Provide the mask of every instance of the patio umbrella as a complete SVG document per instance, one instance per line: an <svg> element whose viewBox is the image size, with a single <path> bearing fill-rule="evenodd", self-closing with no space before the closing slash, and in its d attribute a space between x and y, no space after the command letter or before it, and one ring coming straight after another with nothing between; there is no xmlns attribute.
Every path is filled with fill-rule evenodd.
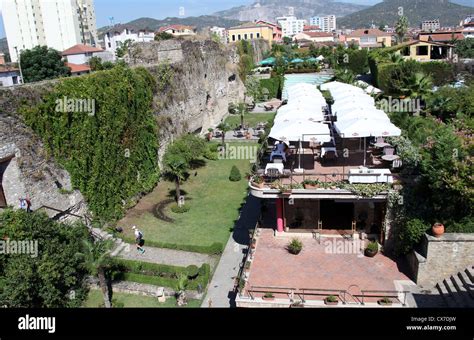
<svg viewBox="0 0 474 340"><path fill-rule="evenodd" d="M291 63L303 63L304 61L305 60L298 58L294 58L296 59L291 60Z"/></svg>
<svg viewBox="0 0 474 340"><path fill-rule="evenodd" d="M310 122L303 120L296 120L289 123L283 122L279 123L275 123L273 127L270 132L269 137L279 140L286 140L294 142L303 141L309 141L313 138L322 143L331 141L330 132L328 125L320 123L314 122Z"/></svg>
<svg viewBox="0 0 474 340"><path fill-rule="evenodd" d="M298 120L305 120L317 122L321 122L324 121L324 116L321 110L307 109L300 109L296 108L295 110L286 111L277 115L274 120L275 123L282 122L287 122L287 123Z"/></svg>
<svg viewBox="0 0 474 340"><path fill-rule="evenodd" d="M365 109L352 109L348 110L337 111L337 117L337 121L342 121L346 120L359 119L382 120L390 122L389 118L384 111L380 110L373 109L369 110Z"/></svg>
<svg viewBox="0 0 474 340"><path fill-rule="evenodd" d="M401 130L389 121L377 119L351 119L336 122L334 125L337 132L341 138L364 138L364 167L366 164L366 144L365 137L376 137L401 136Z"/></svg>

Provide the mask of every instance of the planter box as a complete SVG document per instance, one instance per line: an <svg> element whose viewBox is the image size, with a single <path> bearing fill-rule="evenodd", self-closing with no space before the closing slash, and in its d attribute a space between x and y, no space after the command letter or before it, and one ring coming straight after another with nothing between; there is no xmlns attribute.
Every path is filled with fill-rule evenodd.
<svg viewBox="0 0 474 340"><path fill-rule="evenodd" d="M319 187L318 185L304 184L304 188L307 189L318 189Z"/></svg>
<svg viewBox="0 0 474 340"><path fill-rule="evenodd" d="M261 298L265 301L274 301L275 299L275 297L263 297Z"/></svg>
<svg viewBox="0 0 474 340"><path fill-rule="evenodd" d="M252 184L251 182L252 186L257 187L261 189L263 189L265 185L265 184L264 182L260 183L258 183L252 182Z"/></svg>
<svg viewBox="0 0 474 340"><path fill-rule="evenodd" d="M327 301L325 298L324 302L325 304L331 306L338 305L339 303L339 301L334 301L336 302Z"/></svg>
<svg viewBox="0 0 474 340"><path fill-rule="evenodd" d="M378 300L377 303L382 306L390 306L394 303L390 302L383 302L382 300Z"/></svg>
<svg viewBox="0 0 474 340"><path fill-rule="evenodd" d="M365 256L369 257L373 257L379 252L377 251L372 251L368 249L365 249L364 254Z"/></svg>

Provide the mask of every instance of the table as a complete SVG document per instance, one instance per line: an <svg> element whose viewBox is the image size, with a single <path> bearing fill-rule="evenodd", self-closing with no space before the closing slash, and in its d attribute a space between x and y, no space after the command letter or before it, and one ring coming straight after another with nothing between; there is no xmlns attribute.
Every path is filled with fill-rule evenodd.
<svg viewBox="0 0 474 340"><path fill-rule="evenodd" d="M265 175L268 174L268 170L271 169L276 169L281 174L283 174L284 166L282 163L268 163L266 166L265 171Z"/></svg>
<svg viewBox="0 0 474 340"><path fill-rule="evenodd" d="M400 156L396 155L385 155L381 157L381 159L388 162L392 162L396 160L400 159Z"/></svg>
<svg viewBox="0 0 474 340"><path fill-rule="evenodd" d="M393 179L391 171L388 169L370 169L364 168L366 169L353 169L349 170L349 183L367 183L365 184L374 183L393 183Z"/></svg>
<svg viewBox="0 0 474 340"><path fill-rule="evenodd" d="M337 158L338 156L336 147L321 147L321 157L322 159L327 152L334 152Z"/></svg>
<svg viewBox="0 0 474 340"><path fill-rule="evenodd" d="M377 148L381 148L382 149L386 147L391 146L389 143L382 142L380 143L376 143L372 144Z"/></svg>

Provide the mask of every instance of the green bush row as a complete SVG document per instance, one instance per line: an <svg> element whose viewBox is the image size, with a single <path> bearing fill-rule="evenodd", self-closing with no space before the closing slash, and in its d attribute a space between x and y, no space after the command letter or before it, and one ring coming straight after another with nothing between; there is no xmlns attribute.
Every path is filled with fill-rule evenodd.
<svg viewBox="0 0 474 340"><path fill-rule="evenodd" d="M196 290L199 285L204 289L209 281L211 272L210 265L208 264L204 264L200 267L193 265L186 267L182 267L159 264L120 259L116 261L118 272L114 277L114 279L119 279L141 283L175 288L180 275L186 275L188 278L188 284L187 288L191 290Z"/></svg>
<svg viewBox="0 0 474 340"><path fill-rule="evenodd" d="M275 98L281 98L281 95L283 83L283 78L280 76L276 76L268 79L262 79L261 78L260 83L261 92L260 90L261 93L264 88L268 91L268 99Z"/></svg>
<svg viewBox="0 0 474 340"><path fill-rule="evenodd" d="M217 255L221 254L224 248L223 244L219 242L216 242L212 244L207 246L195 245L189 245L170 243L156 241L150 240L146 240L146 245L154 247L172 249L200 253L213 255ZM135 239L121 235L120 237L126 242L131 244L135 244Z"/></svg>

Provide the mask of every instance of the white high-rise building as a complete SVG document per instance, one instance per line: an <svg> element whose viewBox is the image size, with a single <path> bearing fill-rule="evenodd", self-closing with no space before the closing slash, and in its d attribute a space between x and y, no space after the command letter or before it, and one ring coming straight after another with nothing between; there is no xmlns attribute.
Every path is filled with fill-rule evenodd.
<svg viewBox="0 0 474 340"><path fill-rule="evenodd" d="M306 24L306 20L298 19L296 17L292 16L287 16L285 17L280 17L276 18L276 20L280 25L282 29L282 36L285 37L292 37L297 34L303 32L305 24Z"/></svg>
<svg viewBox="0 0 474 340"><path fill-rule="evenodd" d="M336 30L336 16L334 15L331 15L327 16L316 16L311 18L310 21L310 25L319 26L322 31L325 32L332 32Z"/></svg>
<svg viewBox="0 0 474 340"><path fill-rule="evenodd" d="M44 45L62 51L77 44L86 44L95 45L98 39L97 34L95 13L93 0L1 0L2 14L11 60L15 62L19 59L17 53L24 49L30 49L39 45Z"/></svg>

